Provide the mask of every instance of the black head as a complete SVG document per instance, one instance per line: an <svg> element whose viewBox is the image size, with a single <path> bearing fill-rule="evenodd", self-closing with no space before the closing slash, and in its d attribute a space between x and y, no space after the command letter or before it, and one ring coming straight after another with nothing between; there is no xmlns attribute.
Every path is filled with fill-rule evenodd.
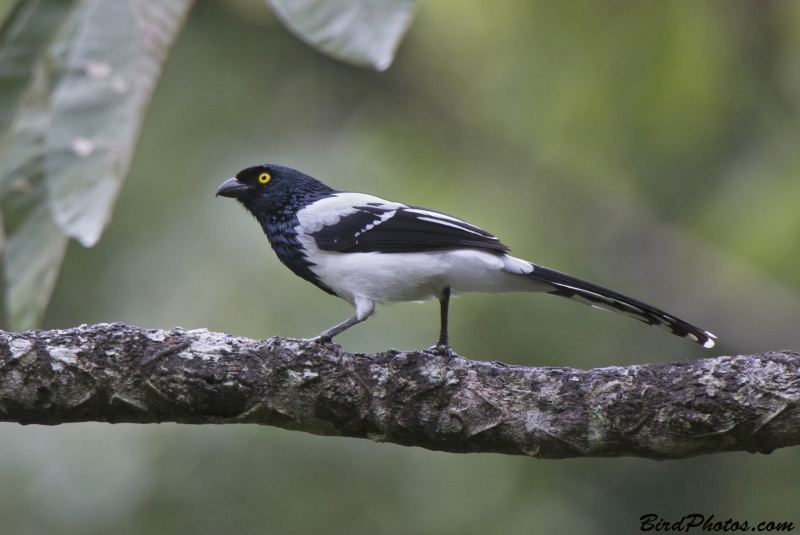
<svg viewBox="0 0 800 535"><path fill-rule="evenodd" d="M218 189L215 195L235 198L257 217L281 213L294 212L311 202L334 192L335 191L312 177L293 169L281 165L264 164L246 168L241 171L233 178L227 180Z"/></svg>

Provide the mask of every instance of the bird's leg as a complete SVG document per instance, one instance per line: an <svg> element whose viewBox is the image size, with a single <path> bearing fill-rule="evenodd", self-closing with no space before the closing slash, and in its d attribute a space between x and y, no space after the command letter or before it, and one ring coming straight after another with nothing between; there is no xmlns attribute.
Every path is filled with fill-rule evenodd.
<svg viewBox="0 0 800 535"><path fill-rule="evenodd" d="M448 322L449 303L451 291L449 287L444 289L443 296L440 300L440 306L441 326L439 338L437 342L437 347L445 348L449 347Z"/></svg>
<svg viewBox="0 0 800 535"><path fill-rule="evenodd" d="M324 331L313 340L319 343L327 343L332 341L332 338L340 334L349 328L357 324L366 320L374 311L374 307L375 303L370 300L362 299L356 299L356 315Z"/></svg>
<svg viewBox="0 0 800 535"><path fill-rule="evenodd" d="M325 343L332 341L332 338L340 334L352 326L365 320L366 318L361 319L356 315L324 331L313 340L318 342Z"/></svg>
<svg viewBox="0 0 800 535"><path fill-rule="evenodd" d="M436 345L432 349L437 352L446 354L450 356L454 355L449 345L448 322L449 303L451 292L450 287L445 287L442 298L440 298L440 304L441 326L439 338Z"/></svg>

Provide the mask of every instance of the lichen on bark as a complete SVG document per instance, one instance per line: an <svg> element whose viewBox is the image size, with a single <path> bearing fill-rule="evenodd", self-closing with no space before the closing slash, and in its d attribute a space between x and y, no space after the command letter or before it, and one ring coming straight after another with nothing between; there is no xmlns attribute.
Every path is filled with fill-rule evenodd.
<svg viewBox="0 0 800 535"><path fill-rule="evenodd" d="M724 451L770 452L776 448L800 444L800 354L788 351L762 354L588 370L512 366L497 362L479 362L422 351L388 351L371 355L346 353L337 345L319 345L309 341L276 338L260 341L201 330L148 330L117 323L62 330L0 333L0 420L28 424L57 424L85 421L128 423L174 422L192 424L263 424L322 435L355 437L452 452L490 452L547 458L636 456L654 459L673 459Z"/></svg>

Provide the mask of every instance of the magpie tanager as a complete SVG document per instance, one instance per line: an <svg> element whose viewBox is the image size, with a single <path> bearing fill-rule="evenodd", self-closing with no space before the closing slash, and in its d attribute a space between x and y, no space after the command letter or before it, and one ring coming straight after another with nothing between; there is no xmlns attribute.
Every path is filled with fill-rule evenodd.
<svg viewBox="0 0 800 535"><path fill-rule="evenodd" d="M367 319L373 313L376 303L415 301L437 298L441 305L441 330L435 349L449 353L448 309L451 293L474 292L502 293L518 291L551 293L605 310L623 314L710 348L714 346L714 335L660 309L602 287L509 255L510 249L491 234L460 219L432 210L385 200L368 194L338 191L299 171L283 166L267 164L246 168L217 188L217 195L236 199L257 219L281 262L296 274L329 294L342 298L356 308L353 317L321 333L316 340L325 343L352 326Z"/></svg>

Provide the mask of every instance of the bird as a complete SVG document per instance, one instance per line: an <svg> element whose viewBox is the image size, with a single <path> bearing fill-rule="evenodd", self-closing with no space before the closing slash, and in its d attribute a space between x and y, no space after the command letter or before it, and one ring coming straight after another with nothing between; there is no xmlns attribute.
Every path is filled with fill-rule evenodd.
<svg viewBox="0 0 800 535"><path fill-rule="evenodd" d="M336 190L310 176L292 168L273 164L263 164L245 168L219 186L215 195L235 199L253 215L262 228L279 260L295 274L327 293L345 300L355 308L355 315L324 331L312 340L319 343L331 343L334 337L372 316L376 304L437 299L440 303L440 330L437 343L430 349L452 355L448 331L448 314L451 295L468 292L504 293L513 292L542 292L563 297L601 309L626 315L649 325L656 326L708 348L714 347L715 335L653 306L584 280L511 256L510 249L495 236L463 220L434 210L387 200L363 193Z"/></svg>

